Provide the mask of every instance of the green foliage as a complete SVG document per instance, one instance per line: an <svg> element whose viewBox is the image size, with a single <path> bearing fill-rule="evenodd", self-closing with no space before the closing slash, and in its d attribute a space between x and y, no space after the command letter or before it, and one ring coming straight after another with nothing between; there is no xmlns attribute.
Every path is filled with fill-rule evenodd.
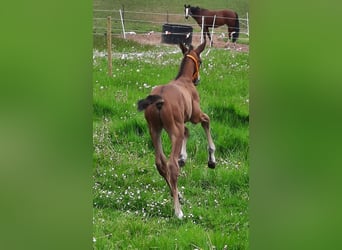
<svg viewBox="0 0 342 250"><path fill-rule="evenodd" d="M247 211L249 196L248 154L249 148L249 129L248 54L228 50L211 48L207 56L208 48L202 53L201 82L198 87L202 110L210 116L212 135L217 148L216 154L217 168L213 170L207 167L207 142L201 125L187 124L191 134L188 143L188 160L180 175L178 185L185 199L183 207L185 218L181 221L174 217L171 199L167 185L154 166L154 152L143 113L138 112L136 105L138 100L147 96L153 86L167 83L177 75L182 55L178 47L169 45L151 46L142 45L116 38L113 42L116 46L113 55L113 75L108 77L106 57L97 56L99 52L94 51L93 90L93 139L94 151L93 190L94 232L93 245L94 249L212 249L248 249L249 220ZM162 137L165 154L169 155L171 145L168 136L164 132Z"/></svg>

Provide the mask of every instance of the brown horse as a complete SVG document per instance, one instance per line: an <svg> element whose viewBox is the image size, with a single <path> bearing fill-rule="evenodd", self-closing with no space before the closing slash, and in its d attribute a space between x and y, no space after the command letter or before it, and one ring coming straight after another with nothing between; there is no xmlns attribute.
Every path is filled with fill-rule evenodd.
<svg viewBox="0 0 342 250"><path fill-rule="evenodd" d="M208 27L213 27L214 18L216 15L215 21L214 28L219 27L223 25L228 25L228 36L231 41L235 43L238 38L240 29L239 26L239 21L238 14L233 11L228 9L224 10L210 11L212 10L205 9L198 7L193 7L189 5L188 6L184 5L185 18L188 19L189 15L194 18L198 24L202 29L202 16L204 16L204 23L203 27L204 37L206 33L211 43L212 41L209 31Z"/></svg>
<svg viewBox="0 0 342 250"><path fill-rule="evenodd" d="M179 72L175 79L165 85L156 86L148 97L137 102L139 111L145 110L145 118L147 121L151 138L155 149L155 164L160 174L166 181L170 189L174 204L175 215L180 219L184 216L180 204L182 197L177 188L177 181L179 174L179 167L184 165L187 158L186 147L186 143L189 136L189 132L187 127L185 127L185 123L189 121L195 124L200 122L205 131L207 137L209 148L208 167L215 168L216 162L214 154L215 148L210 132L210 120L207 114L203 113L200 108L199 101L199 95L195 86L197 85L200 77L199 72L199 68L201 64L200 54L205 49L205 41L195 49L191 45L188 50L183 44L179 44L184 56ZM165 157L162 147L161 140L161 134L163 128L168 134L172 144L172 148L169 160Z"/></svg>

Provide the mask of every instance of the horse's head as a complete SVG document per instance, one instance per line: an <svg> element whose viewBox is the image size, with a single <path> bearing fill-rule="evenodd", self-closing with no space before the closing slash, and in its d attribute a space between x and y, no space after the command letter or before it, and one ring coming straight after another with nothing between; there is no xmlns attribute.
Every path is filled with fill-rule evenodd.
<svg viewBox="0 0 342 250"><path fill-rule="evenodd" d="M185 5L184 3L184 9L185 17L187 20L190 14L191 16L191 9L190 11L191 6L189 5Z"/></svg>
<svg viewBox="0 0 342 250"><path fill-rule="evenodd" d="M205 39L204 42L201 44L200 44L195 50L191 44L188 49L183 43L180 43L180 47L184 56L184 59L187 58L191 59L195 67L194 68L194 72L192 77L192 81L196 87L199 83L200 79L200 75L199 71L202 61L200 56L202 52L205 49L206 41Z"/></svg>

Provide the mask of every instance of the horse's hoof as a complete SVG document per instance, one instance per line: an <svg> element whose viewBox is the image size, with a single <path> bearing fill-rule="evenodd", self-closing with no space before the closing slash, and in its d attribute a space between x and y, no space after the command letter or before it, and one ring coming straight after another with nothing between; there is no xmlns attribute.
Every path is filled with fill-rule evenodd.
<svg viewBox="0 0 342 250"><path fill-rule="evenodd" d="M184 215L183 214L183 213L180 209L179 211L175 211L175 215L178 219L182 220Z"/></svg>
<svg viewBox="0 0 342 250"><path fill-rule="evenodd" d="M216 162L210 161L208 161L208 167L212 169L214 169L216 165Z"/></svg>
<svg viewBox="0 0 342 250"><path fill-rule="evenodd" d="M183 167L185 164L185 160L183 159L179 159L178 161L179 167Z"/></svg>

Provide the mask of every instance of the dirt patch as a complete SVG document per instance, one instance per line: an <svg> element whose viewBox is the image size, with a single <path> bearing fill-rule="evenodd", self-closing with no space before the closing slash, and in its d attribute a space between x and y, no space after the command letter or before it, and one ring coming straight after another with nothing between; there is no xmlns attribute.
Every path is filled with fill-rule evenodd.
<svg viewBox="0 0 342 250"><path fill-rule="evenodd" d="M161 44L161 34L159 33L153 33L151 34L126 34L126 38L137 42L143 44L156 45ZM238 51L243 52L249 52L249 45L236 43L237 44L229 43L227 44L222 38L218 37L214 37L214 43L213 47L216 48L222 48L230 50ZM199 44L200 44L200 36L194 36L192 39L192 44L195 46ZM173 46L175 45L171 45L169 46Z"/></svg>

